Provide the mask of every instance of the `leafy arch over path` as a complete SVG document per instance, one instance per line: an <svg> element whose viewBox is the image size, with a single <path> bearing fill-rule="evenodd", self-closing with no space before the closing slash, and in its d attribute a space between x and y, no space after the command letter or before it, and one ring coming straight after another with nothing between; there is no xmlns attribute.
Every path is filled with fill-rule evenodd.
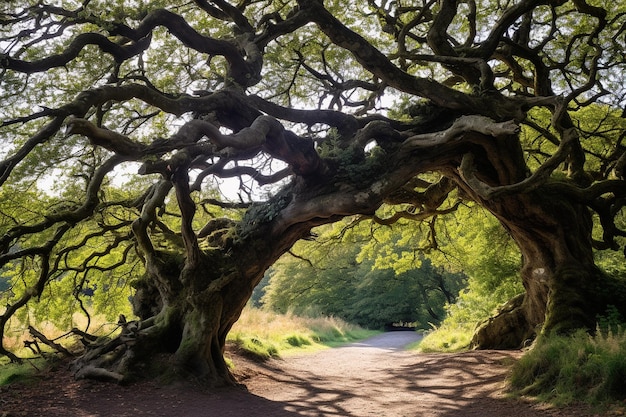
<svg viewBox="0 0 626 417"><path fill-rule="evenodd" d="M53 6L42 2L5 2L1 12L2 160L0 164L0 265L13 284L0 319L0 331L28 305L66 293L84 308L84 294L101 294L132 282L135 321L121 320L122 334L105 345L92 344L75 363L77 376L123 379L141 376L145 362L158 353L169 359L164 371L179 375L194 375L214 384L234 383L222 357L225 338L267 268L298 240L309 237L311 228L353 215L365 215L386 223L401 218L423 220L452 211L461 201L473 201L495 215L519 245L524 261L521 277L527 292L476 333L475 342L479 347L515 347L542 327L546 332L595 327L595 317L610 305L626 306L623 281L606 276L594 263L593 249L622 249L624 242L624 150L623 80L626 8L612 3L602 6L583 1L522 1L512 4L490 1L359 2L351 10L334 1L244 1L142 2L67 0ZM216 180L238 178L239 202L229 201L215 191ZM392 206L395 214L385 219L375 214L382 205ZM131 178L122 184L114 178L124 173ZM0 353L18 360L5 346Z"/></svg>

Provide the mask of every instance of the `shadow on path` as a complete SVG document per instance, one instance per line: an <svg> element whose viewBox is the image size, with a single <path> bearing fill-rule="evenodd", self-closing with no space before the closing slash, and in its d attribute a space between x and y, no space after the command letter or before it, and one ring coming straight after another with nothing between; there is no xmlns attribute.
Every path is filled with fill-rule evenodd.
<svg viewBox="0 0 626 417"><path fill-rule="evenodd" d="M127 386L91 381L75 381L69 372L56 372L51 379L31 384L6 387L0 387L0 417L136 417L140 416L167 417L221 417L225 416L240 417L295 417L301 414L287 410L288 404L277 402L249 393L242 389L223 389L210 391L179 386L161 386L150 383L141 383Z"/></svg>
<svg viewBox="0 0 626 417"><path fill-rule="evenodd" d="M433 417L541 417L561 415L574 416L554 410L546 410L530 404L505 398L502 394L505 377L511 363L519 357L520 352L479 351L456 354L419 354L401 350L407 343L400 339L407 335L386 334L341 348L264 364L259 376L249 383L250 392L285 405L285 409L301 416L332 416L341 417L385 416L394 417L406 416Z"/></svg>

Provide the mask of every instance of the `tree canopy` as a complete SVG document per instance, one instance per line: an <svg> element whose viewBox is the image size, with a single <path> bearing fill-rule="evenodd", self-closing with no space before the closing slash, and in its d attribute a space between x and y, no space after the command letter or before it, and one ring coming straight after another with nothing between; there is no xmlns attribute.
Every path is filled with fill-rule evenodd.
<svg viewBox="0 0 626 417"><path fill-rule="evenodd" d="M519 247L522 263L520 275L525 291L477 332L474 342L477 347L515 347L538 332L561 332L594 327L596 316L612 305L626 309L626 283L596 265L593 250L624 250L626 127L624 71L626 51L626 4L600 0L426 0L414 1L362 0L346 3L334 0L147 1L101 0L7 0L0 7L0 141L0 267L12 286L3 293L0 336L9 322L32 305L46 315L52 302L83 309L87 299L111 314L128 310L111 301L116 290L132 287L133 319L120 317L121 334L104 344L86 340L87 350L74 364L77 377L100 377L119 381L144 376L153 353L170 359L157 371L196 376L212 383L233 383L222 356L226 335L269 266L299 240L311 238L311 228L353 215L382 225L412 219L405 226L416 233L415 250L438 251L437 220L463 206L478 205L497 218ZM18 361L19 357L0 344L0 353Z"/></svg>

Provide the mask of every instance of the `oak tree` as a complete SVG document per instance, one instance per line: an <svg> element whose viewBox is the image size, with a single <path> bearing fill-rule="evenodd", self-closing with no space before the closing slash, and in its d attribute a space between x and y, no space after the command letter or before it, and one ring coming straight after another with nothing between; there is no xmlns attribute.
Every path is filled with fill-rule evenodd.
<svg viewBox="0 0 626 417"><path fill-rule="evenodd" d="M493 214L516 242L523 258L521 278L526 292L476 333L475 344L480 347L515 347L538 331L561 332L594 327L596 316L611 305L626 309L626 285L595 266L593 249L622 250L624 245L625 163L624 73L626 6L621 3L586 0L353 0L126 1L118 0L7 0L0 7L0 115L0 264L12 282L0 316L0 335L25 306L48 302L61 291L79 304L90 293L103 294L132 282L134 319L120 320L121 334L105 343L91 342L75 364L76 376L97 376L120 380L139 376L159 357L158 370L180 376L193 375L213 384L235 383L222 357L226 335L268 267L315 226L362 214L383 224L407 218L419 222L441 217L469 200ZM227 178L240 189L235 198L215 193ZM14 360L20 359L2 344L0 352Z"/></svg>

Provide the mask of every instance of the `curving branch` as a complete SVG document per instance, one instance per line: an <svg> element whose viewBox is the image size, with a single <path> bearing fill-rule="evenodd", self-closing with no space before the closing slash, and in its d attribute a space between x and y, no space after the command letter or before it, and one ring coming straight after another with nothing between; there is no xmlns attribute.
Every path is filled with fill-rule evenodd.
<svg viewBox="0 0 626 417"><path fill-rule="evenodd" d="M91 143L96 146L100 146L117 154L124 157L136 159L140 158L146 150L146 146L135 142L123 135L111 130L99 127L95 125L87 120L79 118L70 118L67 122L67 135L79 134L88 137Z"/></svg>
<svg viewBox="0 0 626 417"><path fill-rule="evenodd" d="M76 36L61 54L51 56L32 62L15 59L5 54L0 56L0 68L8 69L25 73L41 72L55 67L61 67L74 60L87 45L94 45L99 47L102 51L111 55L118 63L140 54L151 45L151 32L158 26L165 27L186 46L190 47L199 52L211 55L220 55L225 57L229 64L229 78L235 83L243 87L248 87L257 83L260 79L260 72L262 64L262 57L258 48L252 39L252 35L240 37L234 41L215 39L202 35L190 26L183 17L167 10L159 9L148 14L135 29L122 23L114 22L103 22L97 18L88 18L90 22L105 27L112 36L120 36L125 39L133 41L128 45L121 45L112 41L106 36L96 33L84 33ZM226 14L235 19L240 26L245 26L243 16L236 9L224 2L220 2L222 7L227 9ZM248 33L253 33L251 26L247 24ZM246 53L245 58L240 52L242 48Z"/></svg>
<svg viewBox="0 0 626 417"><path fill-rule="evenodd" d="M229 62L229 77L238 85L245 88L254 85L260 81L260 75L262 64L262 56L250 35L243 35L235 41L216 39L204 36L190 26L188 22L181 16L164 9L159 9L149 13L135 29L122 24L114 24L114 28L110 30L111 35L120 35L133 40L138 40L148 35L155 27L160 26L166 27L170 33L180 40L183 44L198 52L222 56ZM227 11L226 14L234 15L239 12ZM241 54L242 46L248 56ZM237 24L244 24L239 18ZM226 2L220 2L225 6Z"/></svg>
<svg viewBox="0 0 626 417"><path fill-rule="evenodd" d="M234 22L241 31L253 34L255 32L254 28L247 19L244 15L238 8L233 6L227 2L223 0L212 0L212 2L218 6L224 13L228 18ZM206 2L202 0L194 0L201 4L206 4Z"/></svg>
<svg viewBox="0 0 626 417"><path fill-rule="evenodd" d="M271 41L275 40L281 36L291 33L304 26L310 22L309 15L307 10L296 7L289 12L286 19L281 19L275 22L271 22L269 18L260 20L258 25L263 27L263 31L255 37L255 42L262 51Z"/></svg>
<svg viewBox="0 0 626 417"><path fill-rule="evenodd" d="M386 197L384 201L388 204L410 204L415 207L419 207L428 211L433 211L440 207L448 197L451 191L456 188L456 184L446 176L442 176L437 182L432 183L421 180L416 177L403 186ZM426 188L421 192L415 188Z"/></svg>
<svg viewBox="0 0 626 417"><path fill-rule="evenodd" d="M476 98L444 86L434 81L425 78L415 77L400 69L395 65L382 53L361 36L346 27L318 2L299 0L300 7L309 10L310 17L326 35L330 38L333 43L350 51L361 65L389 85L401 91L430 99L436 104L446 108L456 109L471 108L479 108Z"/></svg>
<svg viewBox="0 0 626 417"><path fill-rule="evenodd" d="M52 238L43 245L37 249L37 254L40 258L40 269L37 280L33 286L25 291L23 295L16 301L12 304L7 304L3 313L0 317L0 352L6 355L14 362L22 362L15 354L7 351L4 347L4 333L6 329L6 324L14 314L24 306L34 297L41 297L46 284L51 277L49 273L50 271L50 258L53 250L62 238L72 227L68 224L64 224L57 228Z"/></svg>
<svg viewBox="0 0 626 417"><path fill-rule="evenodd" d="M38 146L50 140L60 131L67 117L74 116L80 120L91 108L96 108L109 101L128 101L136 98L170 113L181 115L200 107L205 108L209 111L215 108L236 106L238 100L229 94L218 94L202 98L195 98L188 96L174 97L163 94L157 90L141 84L130 84L122 86L109 85L84 91L77 95L73 101L57 109L49 109L46 115L54 116L52 120L43 126L9 157L0 162L0 186L6 182L14 169ZM138 145L127 144L129 147L127 151L136 151ZM103 133L85 125L81 125L83 129L89 129L94 132ZM107 139L105 135L102 139L107 144ZM83 122L77 122L77 129L79 125Z"/></svg>
<svg viewBox="0 0 626 417"><path fill-rule="evenodd" d="M360 216L364 219L369 219L373 221L377 224L388 226L392 225L403 219L419 222L436 216L449 214L457 210L461 203L461 201L457 201L454 205L446 209L436 210L427 210L418 212L400 211L395 212L392 216L384 218L374 215L369 216L365 215Z"/></svg>
<svg viewBox="0 0 626 417"><path fill-rule="evenodd" d="M311 126L320 123L326 124L329 126L335 127L344 135L348 136L355 133L358 128L362 127L365 123L352 115L337 111L331 110L306 110L281 106L264 99L256 95L251 95L246 99L250 104L256 107L260 110L277 118L297 123L303 123Z"/></svg>
<svg viewBox="0 0 626 417"><path fill-rule="evenodd" d="M151 37L149 33L137 40L134 44L128 45L120 45L113 42L103 35L95 33L85 33L77 36L61 54L49 56L40 60L31 62L15 59L5 54L0 54L0 68L8 69L28 74L45 71L57 67L62 67L78 57L82 50L88 45L96 45L104 52L108 53L113 56L116 62L122 62L145 51L151 45Z"/></svg>
<svg viewBox="0 0 626 417"><path fill-rule="evenodd" d="M191 197L191 190L189 184L189 175L188 173L189 159L172 168L173 171L172 180L177 200L181 215L181 231L186 254L185 268L191 270L195 269L200 261L200 250L197 237L193 228L193 221L196 210L196 204Z"/></svg>
<svg viewBox="0 0 626 417"><path fill-rule="evenodd" d="M154 247L148 233L148 227L156 220L157 214L157 209L163 206L166 198L173 186L170 180L162 180L151 187L149 192L146 196L142 207L140 216L132 222L132 230L137 242L139 248L144 257L149 259L153 257L155 253Z"/></svg>
<svg viewBox="0 0 626 417"><path fill-rule="evenodd" d="M288 177L294 173L290 168L286 168L269 175L265 175L258 169L248 166L239 166L229 169L222 169L214 171L211 173L222 178L230 178L239 177L247 175L260 185L274 184Z"/></svg>
<svg viewBox="0 0 626 417"><path fill-rule="evenodd" d="M63 125L64 119L63 117L55 117L52 121L43 126L37 133L27 140L25 144L20 147L12 156L0 162L0 186L6 182L14 168L23 160L25 159L36 146L50 139L55 134L56 134Z"/></svg>
<svg viewBox="0 0 626 417"><path fill-rule="evenodd" d="M444 108L476 112L491 117L497 115L499 120L513 119L519 121L525 119L525 109L541 104L533 99L521 97L507 98L492 89L493 74L487 62L491 57L491 53L464 53L470 60L458 59L457 54L450 51L437 59L443 62L453 62L457 57L459 63L464 62L461 67L467 68L468 61L478 67L477 76L471 76L476 86L489 94L473 95L464 93L432 80L411 75L390 61L388 57L373 46L360 35L346 27L318 2L307 2L300 0L300 7L308 9L311 14L311 19L335 44L350 51L361 65L389 86L403 92L429 99L435 104ZM528 1L505 12L501 28L491 34L499 42L498 34L507 29L505 23L513 21L526 10L532 9L533 3Z"/></svg>
<svg viewBox="0 0 626 417"><path fill-rule="evenodd" d="M571 151L571 147L578 141L578 135L576 130L572 128L566 131L560 145L558 150L547 160L530 176L524 180L510 185L495 186L491 186L478 179L475 174L474 156L471 152L465 154L459 167L459 173L465 182L484 199L488 200L516 193L527 193L535 190L546 183L547 180L556 168L567 159Z"/></svg>

